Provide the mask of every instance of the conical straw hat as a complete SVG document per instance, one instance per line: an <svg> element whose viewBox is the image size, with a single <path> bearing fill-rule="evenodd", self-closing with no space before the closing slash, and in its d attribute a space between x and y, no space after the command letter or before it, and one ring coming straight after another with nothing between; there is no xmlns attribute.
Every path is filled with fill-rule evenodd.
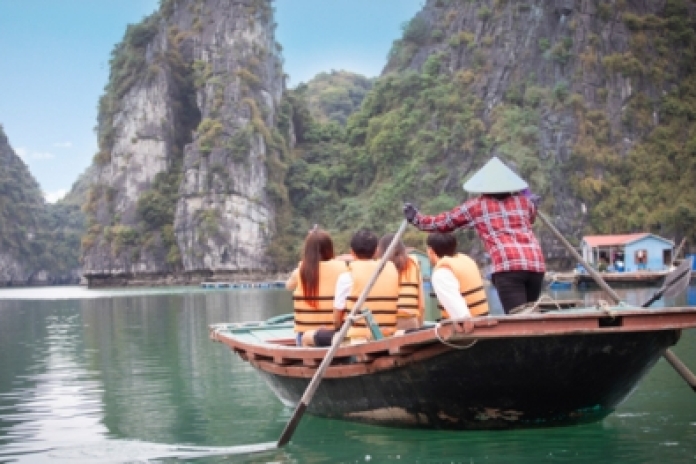
<svg viewBox="0 0 696 464"><path fill-rule="evenodd" d="M473 193L488 193L492 194L496 193L517 192L528 188L528 184L496 157L493 157L477 172L468 180L463 185L464 190Z"/></svg>

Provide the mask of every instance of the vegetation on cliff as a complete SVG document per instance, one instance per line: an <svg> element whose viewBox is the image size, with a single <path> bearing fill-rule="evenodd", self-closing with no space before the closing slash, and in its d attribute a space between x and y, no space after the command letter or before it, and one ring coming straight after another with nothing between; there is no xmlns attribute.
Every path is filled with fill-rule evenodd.
<svg viewBox="0 0 696 464"><path fill-rule="evenodd" d="M614 156L602 163L609 174L592 185L592 190L579 188L577 192L590 200L597 200L592 212L593 227L599 232L616 233L641 230L678 238L685 237L692 245L696 240L696 206L693 193L696 182L696 20L690 12L688 2L681 0L667 0L662 16L623 14L623 20L632 32L628 65L625 58L620 73L630 75L652 87L669 89L664 92L655 93L637 92L631 98L621 119L631 132L644 136L638 138L625 157ZM576 151L578 162L594 163L593 155L582 152L578 146Z"/></svg>
<svg viewBox="0 0 696 464"><path fill-rule="evenodd" d="M484 25L477 32L460 25L463 6L449 1L431 1L429 16L418 16L404 26L404 36L394 43L385 75L377 79L360 107L343 126L305 115L286 181L299 231L317 222L335 232L345 251L348 232L364 225L379 230L394 230L400 217L400 204L405 200L414 202L424 211L433 213L453 207L463 199L462 182L494 153L512 163L544 198L543 209L578 216L581 210L570 201L583 202L589 210L582 227L573 230L573 241L588 233L622 233L650 231L670 238L696 240L696 208L691 191L696 178L694 112L696 97L694 14L685 0L667 0L663 10L641 16L630 12L625 1L608 8L598 5L599 15L586 25L587 41L575 43L579 19L568 19L558 35L539 38L532 53L542 57L538 63L529 57L532 67L513 71L500 100L491 106L485 91L494 68L496 38L488 35L485 25L511 12L518 16L527 12L522 6L513 8L506 2L491 2L476 9L476 20ZM618 53L601 40L601 31L609 21L628 31L628 50ZM548 150L548 139L565 131L570 135L567 155ZM309 106L311 97L303 87L290 91L298 105ZM597 85L594 95L580 92L589 80ZM460 237L466 248L475 250L478 242L468 243L467 235ZM416 245L421 239L414 233L407 240Z"/></svg>

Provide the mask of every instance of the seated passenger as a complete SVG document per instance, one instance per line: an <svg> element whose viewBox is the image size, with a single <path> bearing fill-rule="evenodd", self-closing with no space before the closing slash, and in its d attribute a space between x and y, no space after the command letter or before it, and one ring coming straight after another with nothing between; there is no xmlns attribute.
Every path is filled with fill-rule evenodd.
<svg viewBox="0 0 696 464"><path fill-rule="evenodd" d="M430 233L427 239L427 250L429 258L434 267L432 274L431 281L443 319L457 319L488 315L489 309L485 290L478 266L469 256L456 252L457 242L455 236L449 233Z"/></svg>
<svg viewBox="0 0 696 464"><path fill-rule="evenodd" d="M415 329L423 325L424 304L422 276L418 260L407 253L403 242L399 241L391 257L391 261L395 266L399 274L399 294L397 304L397 330ZM375 258L381 258L394 239L394 234L386 234L379 241Z"/></svg>
<svg viewBox="0 0 696 464"><path fill-rule="evenodd" d="M294 330L296 334L298 346L313 345L314 334L318 328L333 328L333 300L337 279L346 269L345 263L334 259L335 255L331 236L325 231L314 227L305 240L303 251L302 260L294 271L286 284L286 288L293 290L294 314L295 323Z"/></svg>
<svg viewBox="0 0 696 464"><path fill-rule="evenodd" d="M317 346L330 346L335 332L340 329L346 313L351 311L379 265L379 262L373 259L378 241L377 236L368 230L362 229L354 234L350 242L351 252L355 259L349 264L349 270L343 273L337 280L334 303L334 331L318 330L315 339ZM398 279L398 273L393 263L387 262L371 289L361 309L369 309L382 334L390 337L396 330L397 301L399 292ZM359 318L354 321L347 334L348 339L354 343L364 342L373 338L365 318Z"/></svg>

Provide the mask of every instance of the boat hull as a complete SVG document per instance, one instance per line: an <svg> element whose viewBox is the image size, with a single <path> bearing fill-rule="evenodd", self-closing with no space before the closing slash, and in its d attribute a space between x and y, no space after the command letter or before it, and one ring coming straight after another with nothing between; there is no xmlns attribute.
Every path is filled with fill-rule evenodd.
<svg viewBox="0 0 696 464"><path fill-rule="evenodd" d="M679 330L509 338L503 339L479 339L466 349L448 349L420 362L411 363L366 375L323 379L308 406L308 412L318 416L388 426L467 430L542 427L576 424L600 420L613 411L631 392L667 348L678 341ZM289 406L297 404L308 386L310 378L284 375L257 369L281 401Z"/></svg>

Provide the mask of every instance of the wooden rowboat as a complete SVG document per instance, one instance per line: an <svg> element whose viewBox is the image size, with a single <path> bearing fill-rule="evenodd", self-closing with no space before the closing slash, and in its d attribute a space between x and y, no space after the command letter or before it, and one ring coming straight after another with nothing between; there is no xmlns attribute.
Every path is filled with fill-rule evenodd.
<svg viewBox="0 0 696 464"><path fill-rule="evenodd" d="M389 426L446 429L501 429L569 425L600 420L612 412L627 397L665 351L679 340L682 329L696 328L696 307L676 307L649 309L625 305L578 308L579 302L570 301L548 311L504 316L493 316L428 324L419 331L362 344L340 347L307 409L309 413L319 416ZM210 325L210 338L228 346L261 375L278 398L289 407L298 403L328 349L295 347L290 316L263 322Z"/></svg>

